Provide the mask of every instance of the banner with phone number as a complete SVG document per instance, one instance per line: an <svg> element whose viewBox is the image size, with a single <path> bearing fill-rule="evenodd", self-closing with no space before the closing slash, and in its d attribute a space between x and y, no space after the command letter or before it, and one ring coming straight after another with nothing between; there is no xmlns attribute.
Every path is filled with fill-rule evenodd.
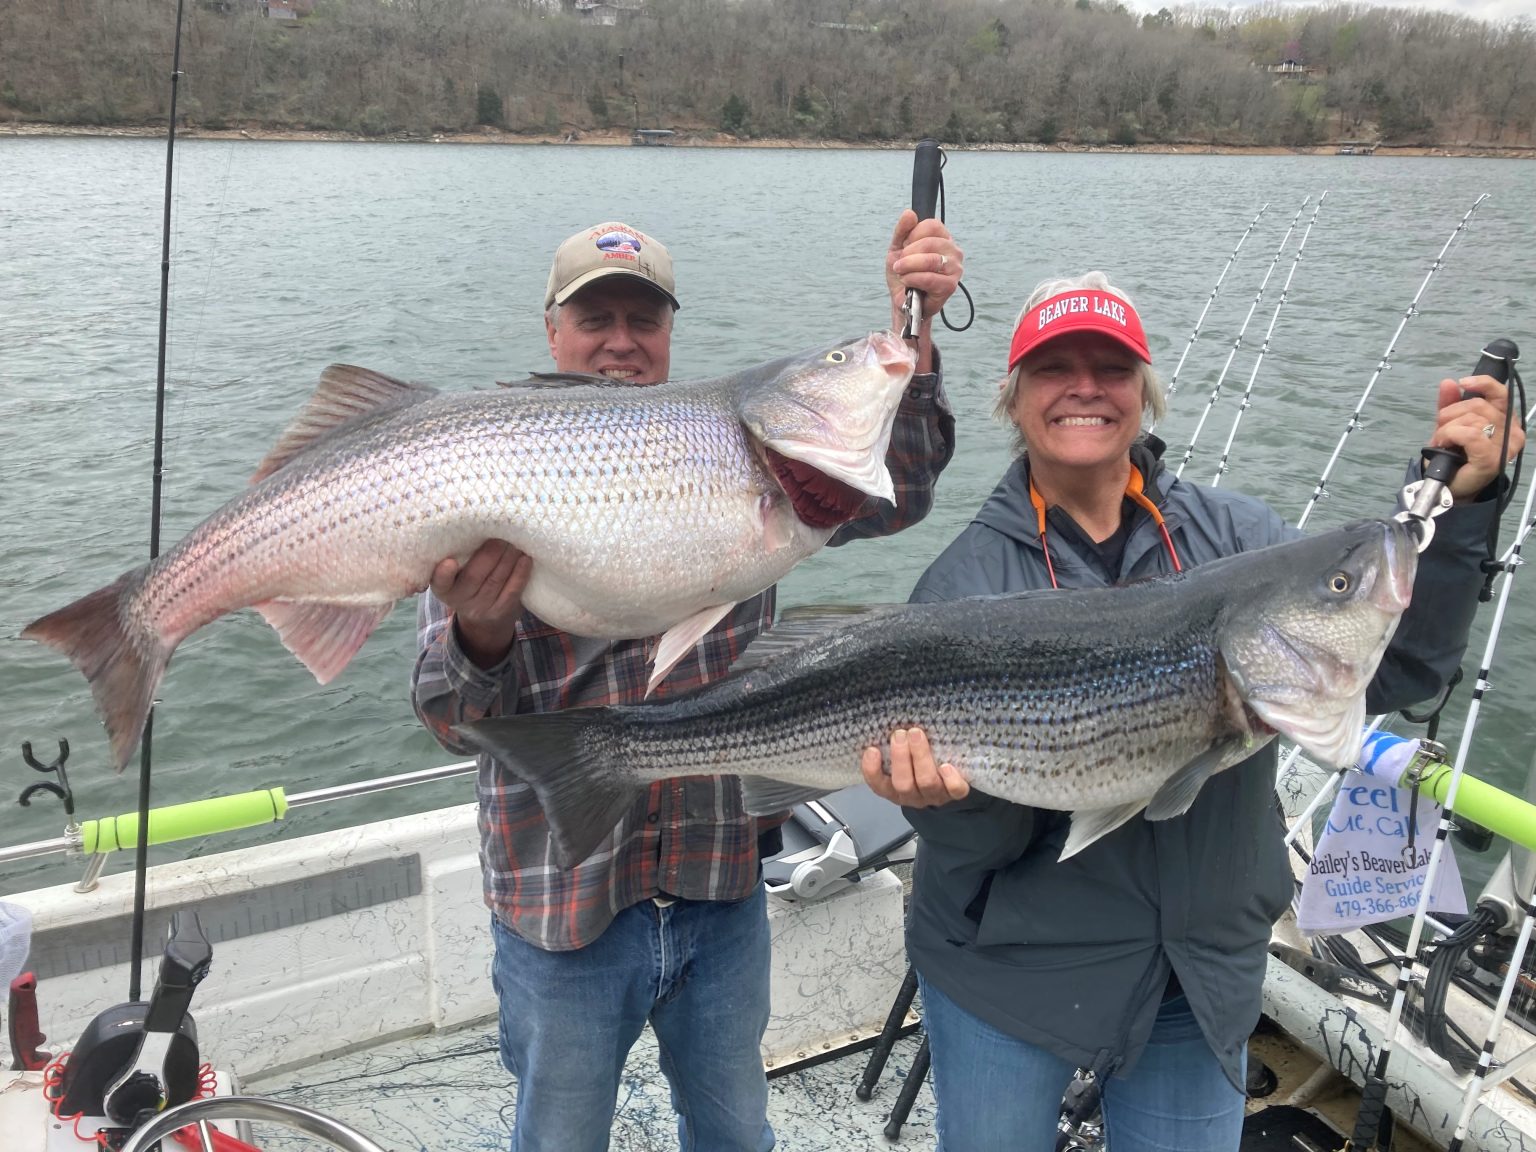
<svg viewBox="0 0 1536 1152"><path fill-rule="evenodd" d="M1298 926L1304 933L1335 932L1414 915L1423 892L1428 863L1440 817L1441 807L1427 796L1418 796L1415 810L1411 791L1395 786L1419 749L1419 741L1378 732L1368 737L1357 768L1346 773L1304 879L1297 915ZM1451 842L1447 840L1429 908L1436 912L1466 913L1466 902ZM1417 818L1409 852L1410 812Z"/></svg>

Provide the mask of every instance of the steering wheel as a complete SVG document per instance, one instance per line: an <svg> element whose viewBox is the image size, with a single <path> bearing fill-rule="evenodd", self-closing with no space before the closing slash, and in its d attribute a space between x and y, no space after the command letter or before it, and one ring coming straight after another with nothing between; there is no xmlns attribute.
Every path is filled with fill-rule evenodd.
<svg viewBox="0 0 1536 1152"><path fill-rule="evenodd" d="M388 1152L378 1144L349 1126L308 1108L254 1096L224 1096L198 1099L166 1109L136 1131L121 1148L121 1152L142 1152L182 1128L207 1120L243 1120L273 1123L318 1137L343 1152Z"/></svg>

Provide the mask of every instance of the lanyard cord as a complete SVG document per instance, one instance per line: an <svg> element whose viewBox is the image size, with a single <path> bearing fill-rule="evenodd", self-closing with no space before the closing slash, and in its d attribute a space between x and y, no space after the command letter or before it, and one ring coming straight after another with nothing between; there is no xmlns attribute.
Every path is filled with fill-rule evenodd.
<svg viewBox="0 0 1536 1152"><path fill-rule="evenodd" d="M1175 573L1182 573L1182 565L1161 512L1144 491L1144 479L1139 469L1132 465L1124 496L1149 514L1157 525L1170 557ZM1045 502L1035 485L1031 474L1029 478L1029 498L1037 517L1037 530L1052 589L1059 588L1046 533L1047 511Z"/></svg>

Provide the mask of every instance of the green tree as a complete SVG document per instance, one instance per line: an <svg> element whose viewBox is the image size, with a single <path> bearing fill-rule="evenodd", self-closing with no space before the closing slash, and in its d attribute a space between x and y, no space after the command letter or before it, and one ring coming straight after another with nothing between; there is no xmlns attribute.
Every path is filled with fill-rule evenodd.
<svg viewBox="0 0 1536 1152"><path fill-rule="evenodd" d="M504 127L503 104L500 96L491 86L482 84L477 90L476 109L476 124L497 127Z"/></svg>
<svg viewBox="0 0 1536 1152"><path fill-rule="evenodd" d="M721 127L723 131L740 136L745 130L749 114L748 104L734 91L729 95L722 108Z"/></svg>

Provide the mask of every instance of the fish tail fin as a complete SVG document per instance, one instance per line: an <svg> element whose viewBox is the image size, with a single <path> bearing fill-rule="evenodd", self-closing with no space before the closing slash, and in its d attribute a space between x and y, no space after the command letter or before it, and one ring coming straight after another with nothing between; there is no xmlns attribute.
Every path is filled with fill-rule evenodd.
<svg viewBox="0 0 1536 1152"><path fill-rule="evenodd" d="M555 862L566 871L592 856L604 840L647 789L647 783L622 767L626 759L620 754L615 723L602 709L573 709L567 711L485 719L459 725L453 730L461 739L500 762L533 788L549 825Z"/></svg>
<svg viewBox="0 0 1536 1152"><path fill-rule="evenodd" d="M115 769L122 772L140 739L157 690L176 645L135 622L126 610L147 579L149 565L126 572L116 581L30 624L22 631L22 637L44 643L66 655L89 681L95 704L108 732Z"/></svg>

